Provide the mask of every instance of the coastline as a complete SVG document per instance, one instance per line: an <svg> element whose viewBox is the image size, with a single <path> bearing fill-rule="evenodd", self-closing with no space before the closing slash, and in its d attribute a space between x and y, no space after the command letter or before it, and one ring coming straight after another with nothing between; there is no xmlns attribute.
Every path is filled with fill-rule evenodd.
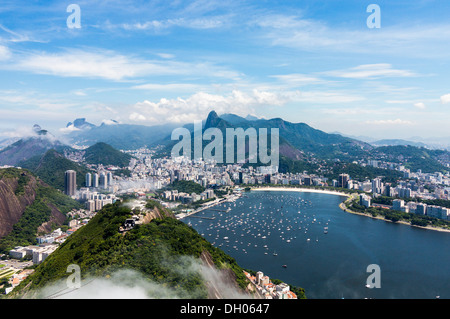
<svg viewBox="0 0 450 319"><path fill-rule="evenodd" d="M342 196L349 197L351 194L341 192L326 190L308 188L292 187L273 187L267 186L269 187L259 187L251 188L251 191L288 191L305 192L309 192L322 193L326 194Z"/></svg>
<svg viewBox="0 0 450 319"><path fill-rule="evenodd" d="M339 206L343 211L349 213L357 215L369 217L375 219L381 220L382 221L394 223L393 221L383 218L385 217L377 216L373 216L369 214L362 213L353 211L347 208L347 207L343 201ZM450 234L450 230L442 228L429 226L424 227L424 226L413 225L410 223L401 220L396 222L395 223L418 228L426 230L430 230L442 232L449 232Z"/></svg>
<svg viewBox="0 0 450 319"><path fill-rule="evenodd" d="M345 212L358 215L372 218L387 222L393 222L380 216L373 216L369 214L362 213L353 211L347 208L346 201L353 197L354 193L351 194L334 191L330 191L318 189L294 187L272 187L259 187L251 188L251 191L287 191L308 192L312 192L328 194L333 195L344 196L348 199L339 204L339 208ZM450 232L450 230L448 229L441 228L429 226L424 227L424 226L413 225L409 223L402 221L397 221L396 223L427 230L430 230L444 232Z"/></svg>

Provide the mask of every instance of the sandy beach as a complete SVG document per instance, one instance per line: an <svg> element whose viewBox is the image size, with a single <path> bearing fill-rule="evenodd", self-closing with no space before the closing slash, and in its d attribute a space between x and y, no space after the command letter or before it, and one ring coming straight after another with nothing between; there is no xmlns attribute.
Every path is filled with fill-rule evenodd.
<svg viewBox="0 0 450 319"><path fill-rule="evenodd" d="M341 192L326 190L316 189L310 188L290 187L259 187L255 188L251 188L252 191L285 191L306 192L311 192L328 194L333 195L344 196L348 197L352 195L350 194L349 194Z"/></svg>

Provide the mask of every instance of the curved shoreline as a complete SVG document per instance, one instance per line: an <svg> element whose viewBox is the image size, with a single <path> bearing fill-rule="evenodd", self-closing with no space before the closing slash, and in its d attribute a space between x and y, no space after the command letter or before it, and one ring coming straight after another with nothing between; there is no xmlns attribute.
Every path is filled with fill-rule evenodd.
<svg viewBox="0 0 450 319"><path fill-rule="evenodd" d="M346 196L347 200L353 197L354 193L345 193L336 191L332 191L317 189L310 188L292 187L272 187L252 187L250 191L288 191L307 192L311 192L342 196ZM339 208L345 212L357 215L364 216L388 222L393 222L382 217L378 217L363 213L353 211L347 208L345 201L344 201L339 204ZM450 232L450 230L448 229L441 228L429 226L424 227L424 226L413 225L409 223L402 221L397 221L396 223L427 230L430 230L444 232Z"/></svg>
<svg viewBox="0 0 450 319"><path fill-rule="evenodd" d="M270 187L259 187L251 188L251 191L286 191L307 192L311 192L328 194L333 195L344 196L348 197L352 195L350 194L341 192L326 190L316 189L310 188L290 187L272 187L268 186Z"/></svg>

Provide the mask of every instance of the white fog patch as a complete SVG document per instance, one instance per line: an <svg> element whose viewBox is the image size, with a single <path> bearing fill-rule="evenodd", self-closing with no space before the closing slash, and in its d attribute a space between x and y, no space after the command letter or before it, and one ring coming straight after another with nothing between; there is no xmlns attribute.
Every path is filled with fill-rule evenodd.
<svg viewBox="0 0 450 319"><path fill-rule="evenodd" d="M67 277L49 285L40 290L30 298L45 299L175 299L198 298L201 294L200 288L191 292L181 288L172 288L160 283L153 281L138 271L129 269L122 269L112 273L107 277L89 277L82 279L80 288L70 288L67 282ZM161 263L183 277L198 275L208 284L216 289L220 298L245 299L249 297L226 278L223 272L205 265L198 259L191 256L181 256L173 259L169 258L164 258Z"/></svg>

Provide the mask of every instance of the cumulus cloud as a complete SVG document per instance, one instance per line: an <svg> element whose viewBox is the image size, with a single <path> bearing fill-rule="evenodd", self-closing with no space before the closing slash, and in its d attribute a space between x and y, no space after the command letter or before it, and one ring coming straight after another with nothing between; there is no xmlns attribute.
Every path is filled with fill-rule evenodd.
<svg viewBox="0 0 450 319"><path fill-rule="evenodd" d="M146 119L146 117L144 115L134 112L130 114L129 119L133 121L145 121Z"/></svg>
<svg viewBox="0 0 450 319"><path fill-rule="evenodd" d="M424 103L422 102L417 102L419 103L415 103L414 106L415 107L421 109L425 109L426 107Z"/></svg>
<svg viewBox="0 0 450 319"><path fill-rule="evenodd" d="M1 132L1 136L12 139L19 139L26 138L37 137L41 139L45 139L50 141L53 142L57 141L57 139L54 135L49 132L48 132L44 135L40 135L34 127L30 126L20 126L12 130L8 130ZM42 129L38 125L39 130Z"/></svg>
<svg viewBox="0 0 450 319"><path fill-rule="evenodd" d="M74 124L72 124L66 127L60 128L59 131L63 134L67 134L75 131L79 131L80 129L74 126Z"/></svg>
<svg viewBox="0 0 450 319"><path fill-rule="evenodd" d="M445 104L450 103L450 94L446 94L440 97L440 99L442 104Z"/></svg>
<svg viewBox="0 0 450 319"><path fill-rule="evenodd" d="M180 97L173 99L162 98L158 102L154 102L146 100L135 104L128 118L133 121L145 121L149 123L165 122L180 123L186 123L205 118L210 111L215 110L218 114L229 113L245 116L250 113L254 113L257 108L265 106L281 106L294 98L296 94L295 92L276 92L262 91L255 89L248 93L238 90L234 90L228 95L222 95L199 92L192 95L185 99Z"/></svg>

